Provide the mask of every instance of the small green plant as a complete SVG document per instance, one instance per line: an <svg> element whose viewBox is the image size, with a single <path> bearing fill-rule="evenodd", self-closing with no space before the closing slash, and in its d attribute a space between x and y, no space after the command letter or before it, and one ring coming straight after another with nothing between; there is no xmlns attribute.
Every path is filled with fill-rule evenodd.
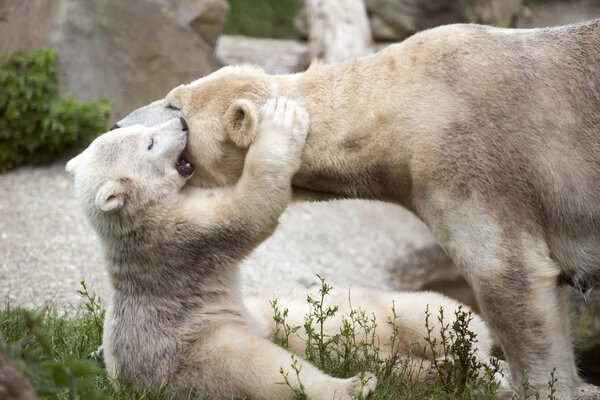
<svg viewBox="0 0 600 400"><path fill-rule="evenodd" d="M319 297L315 299L310 295L307 296L307 302L309 305L309 311L305 316L304 330L306 335L305 349L306 359L323 369L332 364L331 351L331 346L339 341L339 335L330 336L324 333L324 325L327 319L334 316L337 311L338 307L324 307L324 298L329 293L332 288L330 285L326 284L324 279L317 275L321 282L321 286L319 290ZM317 323L317 330L312 326Z"/></svg>
<svg viewBox="0 0 600 400"><path fill-rule="evenodd" d="M42 360L30 356L26 353L24 354L29 374L37 377L37 393L43 396L55 396L65 391L69 400L79 397L89 399L107 399L105 395L95 389L91 382L81 378L102 374L103 370L97 362L89 359L81 359L74 354L69 354L62 356L58 354L43 330L43 319L41 315L31 312L25 312L24 316L29 333L24 340L31 342L36 342L42 350L43 356Z"/></svg>
<svg viewBox="0 0 600 400"><path fill-rule="evenodd" d="M425 339L431 352L433 360L432 365L436 372L437 379L445 393L468 399L492 399L496 397L499 384L494 378L499 371L499 365L497 359L491 358L488 363L477 360L474 344L477 343L476 334L469 329L469 325L474 318L471 311L465 312L460 305L455 312L455 319L452 325L445 323L443 307L439 311L438 320L440 324L440 341L433 337L433 328L430 322L431 314L428 307L425 312L427 335ZM438 345L442 345L442 353L437 352Z"/></svg>
<svg viewBox="0 0 600 400"><path fill-rule="evenodd" d="M30 55L18 52L9 55L0 66L0 173L24 163L36 165L46 163L64 153L90 141L101 132L105 131L111 106L108 100L77 102L72 95L58 95L57 71L54 54L50 49L37 49Z"/></svg>
<svg viewBox="0 0 600 400"><path fill-rule="evenodd" d="M104 312L95 294L90 294L84 280L80 281L84 289L79 293L85 298L85 306L89 313L83 313L79 322L81 339L73 341L73 326L59 319L57 314L48 307L38 311L18 309L12 314L9 307L0 314L0 331L5 333L9 352L30 377L38 394L43 397L75 399L108 399L106 395L96 387L94 380L98 377L104 377L105 373L100 364L82 355L89 354L91 348L97 347L101 342L101 336ZM95 336L98 331L100 336ZM93 318L97 318L94 323Z"/></svg>
<svg viewBox="0 0 600 400"><path fill-rule="evenodd" d="M80 282L82 289L77 291L84 301L84 306L88 312L84 317L85 321L84 324L85 328L89 325L93 324L96 334L95 341L98 347L102 345L102 339L103 323L105 314L105 310L101 303L101 298L94 293L90 293L84 278Z"/></svg>
<svg viewBox="0 0 600 400"><path fill-rule="evenodd" d="M293 396L295 400L307 400L308 398L306 393L305 388L300 379L301 366L299 366L296 355L292 353L292 360L291 367L295 374L298 381L298 387L292 384L289 379L289 372L285 372L283 368L280 368L280 373L285 381L278 383L280 384L284 384L288 386L292 390Z"/></svg>
<svg viewBox="0 0 600 400"><path fill-rule="evenodd" d="M550 378L547 384L550 392L549 392L548 396L547 396L549 400L555 400L556 398L556 389L555 384L557 383L558 379L556 376L556 368L553 368Z"/></svg>
<svg viewBox="0 0 600 400"><path fill-rule="evenodd" d="M275 327L272 333L268 336L273 340L281 347L285 349L289 349L289 338L290 334L295 333L301 328L298 326L290 326L286 321L288 314L289 310L286 308L281 312L278 306L277 299L270 302L273 309L274 314L273 319L275 322Z"/></svg>
<svg viewBox="0 0 600 400"><path fill-rule="evenodd" d="M396 347L396 343L399 332L399 328L397 324L398 317L395 306L395 302L393 299L391 308L392 314L388 318L387 323L390 325L392 332L389 345L392 350L391 356L385 359L381 369L383 377L390 377L395 370L397 370L400 360L399 355L397 351L393 351ZM404 370L409 367L406 363L403 367Z"/></svg>
<svg viewBox="0 0 600 400"><path fill-rule="evenodd" d="M512 400L540 400L540 395L537 390L533 390L529 387L528 374L528 370L524 370L522 375L520 392L516 393L512 396Z"/></svg>
<svg viewBox="0 0 600 400"><path fill-rule="evenodd" d="M541 398L539 391L530 388L528 377L528 372L529 371L525 370L522 375L521 382L521 387L518 393L513 394L511 400L540 400ZM547 385L549 392L546 397L546 399L551 400L558 400L556 393L556 388L555 386L558 380L556 376L556 368L553 368Z"/></svg>

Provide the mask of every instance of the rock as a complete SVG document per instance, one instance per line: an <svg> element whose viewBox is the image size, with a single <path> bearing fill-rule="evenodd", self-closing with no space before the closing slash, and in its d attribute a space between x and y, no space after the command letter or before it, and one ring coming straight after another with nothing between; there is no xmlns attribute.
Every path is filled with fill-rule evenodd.
<svg viewBox="0 0 600 400"><path fill-rule="evenodd" d="M309 47L311 59L318 59L326 63L336 63L347 59L364 56L370 54L374 51L369 23L363 0L339 0L335 2L328 2L321 0L306 0L306 12L309 31Z"/></svg>
<svg viewBox="0 0 600 400"><path fill-rule="evenodd" d="M521 0L365 0L370 17L371 28L373 36L376 40L393 41L400 41L418 31L440 25L459 22L470 22L501 26L510 26L521 7Z"/></svg>
<svg viewBox="0 0 600 400"><path fill-rule="evenodd" d="M285 40L224 35L219 39L215 51L219 60L226 64L239 64L243 63L256 65L262 67L268 74L286 74L292 72L298 72L307 68L310 62L308 46L304 42L300 42L289 40Z"/></svg>
<svg viewBox="0 0 600 400"><path fill-rule="evenodd" d="M522 0L472 0L468 1L458 1L458 9L465 22L471 22L504 27L514 26L515 19L522 6Z"/></svg>
<svg viewBox="0 0 600 400"><path fill-rule="evenodd" d="M578 0L580 1L559 2L546 4L532 5L525 7L519 15L516 22L516 27L525 28L566 25L593 19L600 17L600 3L596 0Z"/></svg>
<svg viewBox="0 0 600 400"><path fill-rule="evenodd" d="M172 5L168 2L147 0L96 0L78 1L60 0L34 1L6 0L0 3L0 38L0 56L16 51L30 52L39 47L50 47L56 52L59 75L59 84L61 92L72 92L78 100L96 99L100 97L108 97L113 103L112 121L119 120L130 111L165 95L169 90L183 82L189 82L213 71L221 66L212 53L212 49L190 26L179 23ZM184 10L184 0L180 0L178 9Z"/></svg>
<svg viewBox="0 0 600 400"><path fill-rule="evenodd" d="M226 22L229 11L229 4L224 0L169 0L175 10L176 17L180 24L185 25L190 25L202 38L207 43L214 49L214 48Z"/></svg>
<svg viewBox="0 0 600 400"><path fill-rule="evenodd" d="M4 344L0 337L0 399L13 400L37 400L38 398L29 378L8 355L4 346Z"/></svg>

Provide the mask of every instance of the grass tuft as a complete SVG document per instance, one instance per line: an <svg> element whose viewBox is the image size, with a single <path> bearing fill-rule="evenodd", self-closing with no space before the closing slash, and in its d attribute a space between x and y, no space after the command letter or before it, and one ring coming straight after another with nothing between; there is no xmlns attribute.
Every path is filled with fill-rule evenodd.
<svg viewBox="0 0 600 400"><path fill-rule="evenodd" d="M336 335L327 335L323 328L326 321L336 315L338 308L324 307L324 300L332 288L320 276L321 286L316 296L306 296L309 309L302 327L292 326L286 321L287 309L281 309L276 300L271 303L276 326L271 335L272 340L285 348L289 347L289 337L304 331L306 358L330 375L345 378L370 371L378 377L377 391L371 399L439 400L494 399L499 385L493 378L499 367L493 359L488 363L477 361L474 356L475 334L468 328L473 317L469 311L457 310L454 321L446 322L442 308L437 317L442 326L440 334L443 350L441 354L435 353L437 344L427 321L428 335L425 339L436 356L430 373L420 379L415 378L420 367L419 360L395 353L381 358L379 339L374 334L378 323L390 324L394 333L390 340L393 348L398 330L395 324L397 316L394 304L386 321L376 321L374 315L358 307L344 316L342 325ZM52 304L33 310L28 310L8 304L0 312L0 333L4 336L9 354L30 377L39 397L57 399L110 399L129 400L138 399L153 400L174 398L167 382L156 394L138 391L131 386L125 386L111 380L100 363L89 357L101 343L105 311L100 299L88 289L84 280L79 293L84 300L74 316L61 315ZM540 398L538 393L530 389L526 374L524 374L521 393L514 396L512 400L531 400ZM295 399L306 399L305 387L301 386L295 390ZM551 393L549 400L554 399L555 376L554 371L548 383ZM282 371L282 384L290 385L289 376ZM300 370L295 357L291 370L298 374ZM186 399L205 399L208 397L187 395ZM428 321L432 316L429 310L424 310Z"/></svg>

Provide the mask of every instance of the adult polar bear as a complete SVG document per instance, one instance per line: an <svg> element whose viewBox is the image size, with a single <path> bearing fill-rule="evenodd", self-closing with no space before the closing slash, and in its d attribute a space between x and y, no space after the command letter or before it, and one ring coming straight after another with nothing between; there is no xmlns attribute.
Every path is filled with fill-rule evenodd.
<svg viewBox="0 0 600 400"><path fill-rule="evenodd" d="M379 199L401 204L421 217L471 284L488 323L492 326L509 363L514 384L520 380L522 371L527 370L531 386L544 391L552 369L556 368L558 395L569 399L579 381L573 353L565 281L584 292L594 287L600 279L600 20L557 28L522 30L501 29L476 25L450 25L419 33L374 55L334 65L315 65L302 74L271 76L254 67L226 67L191 84L174 89L163 99L137 110L118 123L118 127L138 123L152 124L175 115L185 115L191 132L186 154L197 170L191 184L232 185L241 174L246 150L256 130L258 108L272 97L284 95L298 101L310 113L311 125L301 167L293 180L295 186L345 197Z"/></svg>

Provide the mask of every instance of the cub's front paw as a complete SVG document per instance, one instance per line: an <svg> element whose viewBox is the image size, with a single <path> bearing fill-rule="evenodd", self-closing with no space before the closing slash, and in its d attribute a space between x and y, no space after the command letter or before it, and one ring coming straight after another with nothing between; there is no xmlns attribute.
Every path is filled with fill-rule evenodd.
<svg viewBox="0 0 600 400"><path fill-rule="evenodd" d="M261 120L257 131L258 139L261 145L268 146L274 154L278 154L285 158L286 163L296 170L298 169L301 163L301 154L307 137L309 126L309 116L305 109L292 100L284 98L279 98L275 99L270 99L261 109Z"/></svg>
<svg viewBox="0 0 600 400"><path fill-rule="evenodd" d="M361 394L363 398L367 398L374 393L376 388L377 382L377 378L373 373L369 372L365 372L362 376L360 374L346 380L346 393L343 394L341 398L343 400L349 400L355 398L356 394Z"/></svg>

